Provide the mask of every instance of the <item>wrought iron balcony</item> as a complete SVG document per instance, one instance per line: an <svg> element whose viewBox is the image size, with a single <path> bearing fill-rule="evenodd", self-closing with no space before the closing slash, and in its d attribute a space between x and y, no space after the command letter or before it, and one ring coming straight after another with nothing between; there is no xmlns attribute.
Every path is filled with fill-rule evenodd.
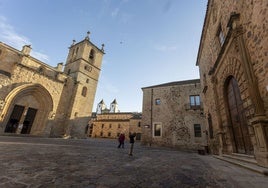
<svg viewBox="0 0 268 188"><path fill-rule="evenodd" d="M203 110L203 103L202 102L198 104L193 104L189 103L185 104L185 110Z"/></svg>

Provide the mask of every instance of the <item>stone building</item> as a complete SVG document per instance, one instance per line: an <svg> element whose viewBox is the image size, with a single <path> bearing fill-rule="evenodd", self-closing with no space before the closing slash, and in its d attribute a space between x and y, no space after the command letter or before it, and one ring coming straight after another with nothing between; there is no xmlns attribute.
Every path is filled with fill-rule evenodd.
<svg viewBox="0 0 268 188"><path fill-rule="evenodd" d="M69 48L69 52L65 66L61 63L55 68L48 65L35 58L30 55L31 47L28 45L23 46L22 52L4 43L0 42L0 134L26 134L44 136L54 136L56 137L65 135L78 137L85 136L85 128L90 118L102 62L102 58L104 50L97 47L89 40L89 32L85 39L77 43L74 42Z"/></svg>
<svg viewBox="0 0 268 188"><path fill-rule="evenodd" d="M244 156L253 156L260 166L268 167L268 8L268 0L262 0L237 1L231 0L223 1L221 0L208 0L207 9L196 63L200 70L202 97L204 104L204 110L207 120L207 125L209 129L210 146L214 153Z"/></svg>
<svg viewBox="0 0 268 188"><path fill-rule="evenodd" d="M97 111L98 112L93 114L91 119L89 122L89 126L88 135L89 137L108 138L118 138L118 137L120 133L124 133L126 135L126 139L128 139L128 136L129 132L136 132L136 140L140 140L141 138L141 113L131 112L120 112L116 100L113 101L110 106L110 109L106 108L106 106L103 100L98 104Z"/></svg>
<svg viewBox="0 0 268 188"><path fill-rule="evenodd" d="M205 123L204 121L202 105L200 97L200 82L199 78L194 80L190 80L166 83L164 84L141 88L143 92L142 125L142 143L145 144L166 146L184 149L203 149L207 144L207 137Z"/></svg>

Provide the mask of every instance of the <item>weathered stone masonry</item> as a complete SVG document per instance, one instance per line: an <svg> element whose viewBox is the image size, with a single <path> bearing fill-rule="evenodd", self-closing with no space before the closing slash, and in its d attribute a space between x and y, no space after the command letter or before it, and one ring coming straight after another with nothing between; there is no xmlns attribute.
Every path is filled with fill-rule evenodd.
<svg viewBox="0 0 268 188"><path fill-rule="evenodd" d="M57 67L52 67L30 56L31 46L25 45L21 52L3 43L0 43L0 134L27 134L43 136L65 136L82 137L86 136L85 128L90 118L96 90L104 50L97 48L89 39L89 35L85 39L78 43L73 43L70 48L68 57L63 71L63 63L59 63Z"/></svg>
<svg viewBox="0 0 268 188"><path fill-rule="evenodd" d="M209 0L198 53L197 64L200 69L200 73L204 110L207 117L211 119L211 123L207 125L214 134L210 138L210 146L214 148L214 152L220 154L225 153L229 154L234 153L239 153L249 155L254 155L259 165L268 166L268 80L268 13L267 9L268 5L267 1L260 0L252 1L231 1ZM222 43L219 41L221 33L224 39Z"/></svg>

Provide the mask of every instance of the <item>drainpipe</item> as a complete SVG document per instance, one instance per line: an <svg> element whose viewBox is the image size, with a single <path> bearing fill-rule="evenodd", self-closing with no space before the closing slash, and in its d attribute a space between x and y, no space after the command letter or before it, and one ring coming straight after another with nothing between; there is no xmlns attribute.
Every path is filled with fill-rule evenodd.
<svg viewBox="0 0 268 188"><path fill-rule="evenodd" d="M150 113L151 116L150 121L151 119L150 125L151 123L150 130L150 134L151 132L150 139L151 139L149 145L150 143L150 147L152 143L153 127L153 89L151 89L151 115Z"/></svg>

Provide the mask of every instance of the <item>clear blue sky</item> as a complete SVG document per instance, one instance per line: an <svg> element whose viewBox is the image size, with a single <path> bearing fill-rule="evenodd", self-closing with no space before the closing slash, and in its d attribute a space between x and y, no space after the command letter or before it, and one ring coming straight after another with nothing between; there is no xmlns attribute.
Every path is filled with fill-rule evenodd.
<svg viewBox="0 0 268 188"><path fill-rule="evenodd" d="M105 54L94 104L93 111L95 111L98 102L103 99L107 106L116 98L121 112L142 112L142 92L141 88L169 82L199 78L199 71L195 64L207 4L207 0L0 0L0 40L20 50L24 44L31 44L33 49L31 55L52 66L56 66L60 62L65 62L69 48L74 38L77 42L85 38L87 30L91 32L90 37L92 42L100 47L103 42L105 46Z"/></svg>

